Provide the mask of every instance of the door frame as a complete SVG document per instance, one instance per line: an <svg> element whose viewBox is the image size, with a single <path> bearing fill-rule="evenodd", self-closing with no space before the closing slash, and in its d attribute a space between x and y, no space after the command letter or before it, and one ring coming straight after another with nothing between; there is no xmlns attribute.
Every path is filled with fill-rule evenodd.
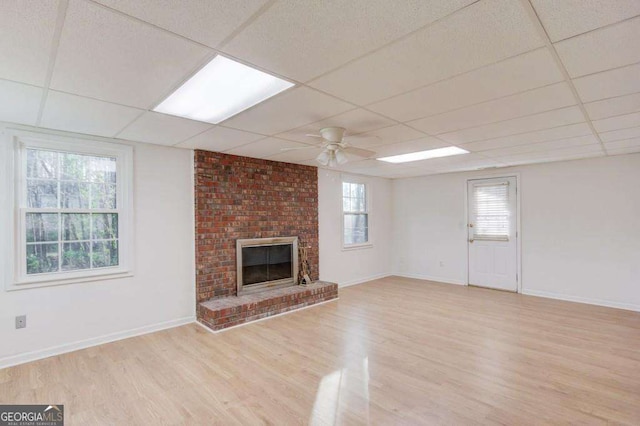
<svg viewBox="0 0 640 426"><path fill-rule="evenodd" d="M521 177L518 171L513 173L501 173L482 175L469 177L464 180L465 189L464 190L465 197L464 206L464 222L465 234L466 256L466 264L465 285L469 286L469 264L470 260L469 245L469 233L468 229L469 217L469 196L468 192L469 182L474 180L508 178L515 178L516 182L516 245L516 260L517 282L517 293L522 293L523 288L522 284L523 280L521 260L521 253L522 249L521 240L522 235L521 230Z"/></svg>

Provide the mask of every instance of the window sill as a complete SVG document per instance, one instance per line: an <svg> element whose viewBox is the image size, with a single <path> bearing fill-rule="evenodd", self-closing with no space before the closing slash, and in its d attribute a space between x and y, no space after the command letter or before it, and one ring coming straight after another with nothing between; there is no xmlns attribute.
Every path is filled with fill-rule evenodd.
<svg viewBox="0 0 640 426"><path fill-rule="evenodd" d="M348 251L364 249L368 249L373 248L373 243L366 243L362 244L358 244L348 245L342 247L342 251Z"/></svg>
<svg viewBox="0 0 640 426"><path fill-rule="evenodd" d="M106 274L92 275L78 277L59 279L54 278L45 280L35 281L29 281L15 282L7 287L6 291L14 291L38 288L72 284L89 282L110 280L131 277L135 275L130 271L121 271Z"/></svg>

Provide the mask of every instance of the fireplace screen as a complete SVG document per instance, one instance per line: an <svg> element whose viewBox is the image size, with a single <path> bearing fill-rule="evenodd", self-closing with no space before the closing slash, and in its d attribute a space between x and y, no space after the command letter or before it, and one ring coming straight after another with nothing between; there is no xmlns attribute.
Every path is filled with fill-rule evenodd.
<svg viewBox="0 0 640 426"><path fill-rule="evenodd" d="M237 240L237 252L238 294L256 291L267 288L279 287L297 284L297 237L289 237L287 238L276 238Z"/></svg>
<svg viewBox="0 0 640 426"><path fill-rule="evenodd" d="M275 280L279 280L288 278L292 278L292 244L285 245L276 245L252 247L246 247L242 248L242 252L243 286Z"/></svg>

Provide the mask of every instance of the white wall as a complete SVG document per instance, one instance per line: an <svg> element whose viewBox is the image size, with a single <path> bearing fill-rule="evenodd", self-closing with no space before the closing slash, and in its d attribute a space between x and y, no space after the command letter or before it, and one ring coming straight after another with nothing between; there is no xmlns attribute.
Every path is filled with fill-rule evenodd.
<svg viewBox="0 0 640 426"><path fill-rule="evenodd" d="M391 201L392 195L391 181L387 179L357 176L358 180L367 184L370 192L370 238L373 243L371 247L344 250L342 246L342 176L341 172L318 169L319 184L319 234L320 278L326 281L335 282L342 286L354 284L389 275L391 271Z"/></svg>
<svg viewBox="0 0 640 426"><path fill-rule="evenodd" d="M490 174L498 176L516 172L520 174L522 266L522 287L524 293L640 310L640 154L533 165L497 170ZM467 265L465 203L466 179L490 175L485 171L481 172L447 174L398 180L394 181L393 271L397 274L460 284L466 283Z"/></svg>
<svg viewBox="0 0 640 426"><path fill-rule="evenodd" d="M0 283L0 367L72 349L191 321L195 314L194 251L192 164L192 151L144 144L134 144L135 273L133 277L4 292L5 283ZM27 314L27 328L18 330L14 329L14 316ZM11 205L2 205L2 209L10 209ZM0 179L7 179L1 172Z"/></svg>

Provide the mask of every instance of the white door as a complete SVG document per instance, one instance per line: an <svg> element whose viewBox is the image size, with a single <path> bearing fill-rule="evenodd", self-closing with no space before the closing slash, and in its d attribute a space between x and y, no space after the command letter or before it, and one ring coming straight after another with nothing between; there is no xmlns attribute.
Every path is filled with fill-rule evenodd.
<svg viewBox="0 0 640 426"><path fill-rule="evenodd" d="M469 284L485 287L511 291L517 291L518 286L517 267L517 199L517 181L515 177L468 180L468 241L469 263Z"/></svg>

